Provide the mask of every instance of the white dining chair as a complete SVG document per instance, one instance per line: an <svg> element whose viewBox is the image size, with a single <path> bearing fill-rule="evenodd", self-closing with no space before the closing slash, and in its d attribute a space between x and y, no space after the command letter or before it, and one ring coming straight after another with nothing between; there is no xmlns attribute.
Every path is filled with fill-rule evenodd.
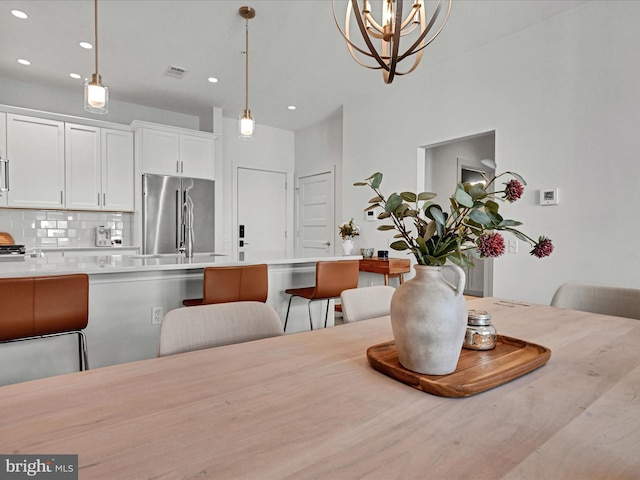
<svg viewBox="0 0 640 480"><path fill-rule="evenodd" d="M276 311L270 306L262 302L248 301L205 305L179 308L168 312L164 318L161 326L158 353L159 357L184 352L250 341L276 336L284 335L282 323Z"/></svg>
<svg viewBox="0 0 640 480"><path fill-rule="evenodd" d="M624 288L572 282L568 282L559 287L552 298L551 306L629 318L640 319L640 289Z"/></svg>
<svg viewBox="0 0 640 480"><path fill-rule="evenodd" d="M390 311L391 300L396 288L389 286L370 286L368 287L356 288L345 290L341 293L341 299L343 318L344 323L352 322L389 315Z"/></svg>

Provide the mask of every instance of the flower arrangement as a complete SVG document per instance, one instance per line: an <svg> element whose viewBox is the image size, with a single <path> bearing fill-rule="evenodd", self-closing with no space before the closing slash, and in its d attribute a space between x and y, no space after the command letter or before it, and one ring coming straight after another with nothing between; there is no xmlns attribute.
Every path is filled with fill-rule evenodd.
<svg viewBox="0 0 640 480"><path fill-rule="evenodd" d="M411 192L393 193L386 199L379 189L384 175L378 171L362 182L356 182L354 186L368 186L377 194L369 202L368 210L379 208L384 209L377 217L382 220L389 219L393 223L379 226L380 231L396 230L395 240L390 246L394 250L411 250L419 265L443 266L447 260L461 267L473 267L473 258L499 257L505 250L504 238L499 231L507 231L532 245L531 255L540 258L548 256L553 252L553 243L547 236L540 236L537 241L516 229L522 223L514 220L504 219L499 213L499 205L496 200L513 203L522 196L526 183L521 176L513 172L505 172L490 179L483 174L485 183L459 183L450 199L450 212L446 213L441 206L431 201L437 194L429 192L415 193ZM497 179L506 175L513 177L505 185L503 190L491 192L491 186L495 184Z"/></svg>
<svg viewBox="0 0 640 480"><path fill-rule="evenodd" d="M354 223L354 219L352 218L347 222L345 222L339 225L338 229L341 237L344 240L350 239L355 236L359 236L359 227Z"/></svg>

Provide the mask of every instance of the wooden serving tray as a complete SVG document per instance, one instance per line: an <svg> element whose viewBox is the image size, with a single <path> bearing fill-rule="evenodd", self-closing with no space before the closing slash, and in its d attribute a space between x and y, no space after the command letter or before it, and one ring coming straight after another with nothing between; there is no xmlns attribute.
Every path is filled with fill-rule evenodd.
<svg viewBox="0 0 640 480"><path fill-rule="evenodd" d="M372 346L367 349L367 357L370 365L376 370L392 378L424 392L445 397L467 397L493 388L525 374L545 364L551 356L551 350L545 347L514 338L498 335L496 347L492 350L478 351L463 348L455 372L445 375L429 375L417 373L403 367L399 362L395 341L390 341Z"/></svg>

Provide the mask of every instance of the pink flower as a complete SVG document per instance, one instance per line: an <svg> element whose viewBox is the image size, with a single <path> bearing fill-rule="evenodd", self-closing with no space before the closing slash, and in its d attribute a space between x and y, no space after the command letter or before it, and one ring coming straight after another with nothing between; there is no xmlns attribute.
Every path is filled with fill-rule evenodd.
<svg viewBox="0 0 640 480"><path fill-rule="evenodd" d="M477 247L481 257L497 257L503 254L505 250L504 238L498 233L482 234L476 241Z"/></svg>
<svg viewBox="0 0 640 480"><path fill-rule="evenodd" d="M523 185L516 179L511 179L506 185L504 192L505 196L504 198L511 203L515 201L521 197L524 191Z"/></svg>
<svg viewBox="0 0 640 480"><path fill-rule="evenodd" d="M538 241L534 247L531 251L530 254L539 258L547 257L552 253L554 248L551 239L545 236L541 236Z"/></svg>

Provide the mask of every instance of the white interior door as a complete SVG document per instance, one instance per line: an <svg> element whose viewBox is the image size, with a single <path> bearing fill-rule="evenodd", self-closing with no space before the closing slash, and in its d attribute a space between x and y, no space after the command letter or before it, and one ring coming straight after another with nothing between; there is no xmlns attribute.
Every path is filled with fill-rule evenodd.
<svg viewBox="0 0 640 480"><path fill-rule="evenodd" d="M334 206L334 179L333 172L326 172L318 174L298 177L296 196L297 200L297 255L303 257L313 257L332 256L334 252L333 240L335 236Z"/></svg>
<svg viewBox="0 0 640 480"><path fill-rule="evenodd" d="M274 255L281 258L286 256L287 239L286 224L287 213L286 190L286 173L242 168L238 168L237 182L238 250L240 254L250 254L250 258L256 258L263 254Z"/></svg>

